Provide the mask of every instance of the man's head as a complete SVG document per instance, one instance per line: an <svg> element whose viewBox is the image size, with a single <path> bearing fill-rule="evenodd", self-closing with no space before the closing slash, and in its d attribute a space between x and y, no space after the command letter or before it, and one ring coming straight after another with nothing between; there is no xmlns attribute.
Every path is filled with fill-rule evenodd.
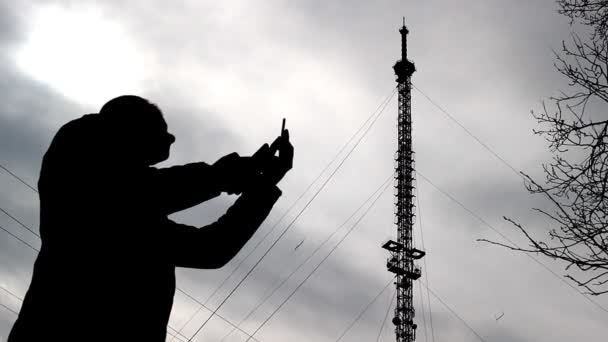
<svg viewBox="0 0 608 342"><path fill-rule="evenodd" d="M167 131L167 125L160 110L156 105L141 97L132 95L124 95L108 101L101 109L99 113L104 119L109 131L108 139L112 139L120 149L120 154L129 160L139 164L152 165L165 160L169 157L170 146L175 141L175 137Z"/></svg>

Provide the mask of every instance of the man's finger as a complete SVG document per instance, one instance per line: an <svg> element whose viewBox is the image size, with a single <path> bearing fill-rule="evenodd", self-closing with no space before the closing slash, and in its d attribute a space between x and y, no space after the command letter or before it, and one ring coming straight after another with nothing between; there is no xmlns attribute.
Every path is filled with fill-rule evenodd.
<svg viewBox="0 0 608 342"><path fill-rule="evenodd" d="M270 151L272 156L274 156L278 150L279 151L281 148L281 136L280 136L276 138L270 146Z"/></svg>
<svg viewBox="0 0 608 342"><path fill-rule="evenodd" d="M256 151L252 157L256 159L265 157L270 151L270 148L267 143L265 143Z"/></svg>

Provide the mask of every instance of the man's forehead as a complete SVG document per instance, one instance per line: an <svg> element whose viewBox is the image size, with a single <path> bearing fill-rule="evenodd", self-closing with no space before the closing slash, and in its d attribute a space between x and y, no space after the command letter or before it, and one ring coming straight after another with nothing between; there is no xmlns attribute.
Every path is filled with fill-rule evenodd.
<svg viewBox="0 0 608 342"><path fill-rule="evenodd" d="M145 120L155 125L156 126L160 126L166 129L167 125L167 124L165 119L163 113L160 111L155 110L144 115Z"/></svg>

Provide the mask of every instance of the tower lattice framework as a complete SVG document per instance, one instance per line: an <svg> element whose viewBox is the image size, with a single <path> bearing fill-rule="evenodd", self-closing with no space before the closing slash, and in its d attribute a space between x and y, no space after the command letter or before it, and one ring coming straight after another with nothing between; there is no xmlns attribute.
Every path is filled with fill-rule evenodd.
<svg viewBox="0 0 608 342"><path fill-rule="evenodd" d="M395 222L397 229L397 241L389 240L382 246L391 253L387 263L388 270L396 275L396 299L395 316L392 321L395 326L396 342L415 342L417 326L414 322L415 312L413 302L413 281L419 279L421 275L421 269L414 264L414 260L424 257L425 252L414 248L412 239L415 214L414 195L415 166L412 144L411 97L411 77L415 70L414 64L407 59L407 36L409 32L404 23L400 30L402 41L401 58L393 67L397 77L398 89L398 145L395 157Z"/></svg>

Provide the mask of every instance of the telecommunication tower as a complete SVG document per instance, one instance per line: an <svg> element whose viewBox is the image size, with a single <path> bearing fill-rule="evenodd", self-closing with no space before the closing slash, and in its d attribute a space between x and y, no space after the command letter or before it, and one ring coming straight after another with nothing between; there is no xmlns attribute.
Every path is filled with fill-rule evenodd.
<svg viewBox="0 0 608 342"><path fill-rule="evenodd" d="M395 316L392 321L395 326L396 342L415 342L417 326L414 322L415 311L413 303L413 281L421 277L421 269L414 264L414 260L424 257L425 252L414 248L412 239L415 213L414 196L414 185L415 175L412 142L411 99L411 77L415 70L414 64L407 59L407 36L409 32L404 23L400 29L401 37L401 58L393 67L398 85L398 145L395 157L395 223L397 227L397 241L389 240L382 247L388 250L391 254L387 262L388 271L396 274L396 299Z"/></svg>

